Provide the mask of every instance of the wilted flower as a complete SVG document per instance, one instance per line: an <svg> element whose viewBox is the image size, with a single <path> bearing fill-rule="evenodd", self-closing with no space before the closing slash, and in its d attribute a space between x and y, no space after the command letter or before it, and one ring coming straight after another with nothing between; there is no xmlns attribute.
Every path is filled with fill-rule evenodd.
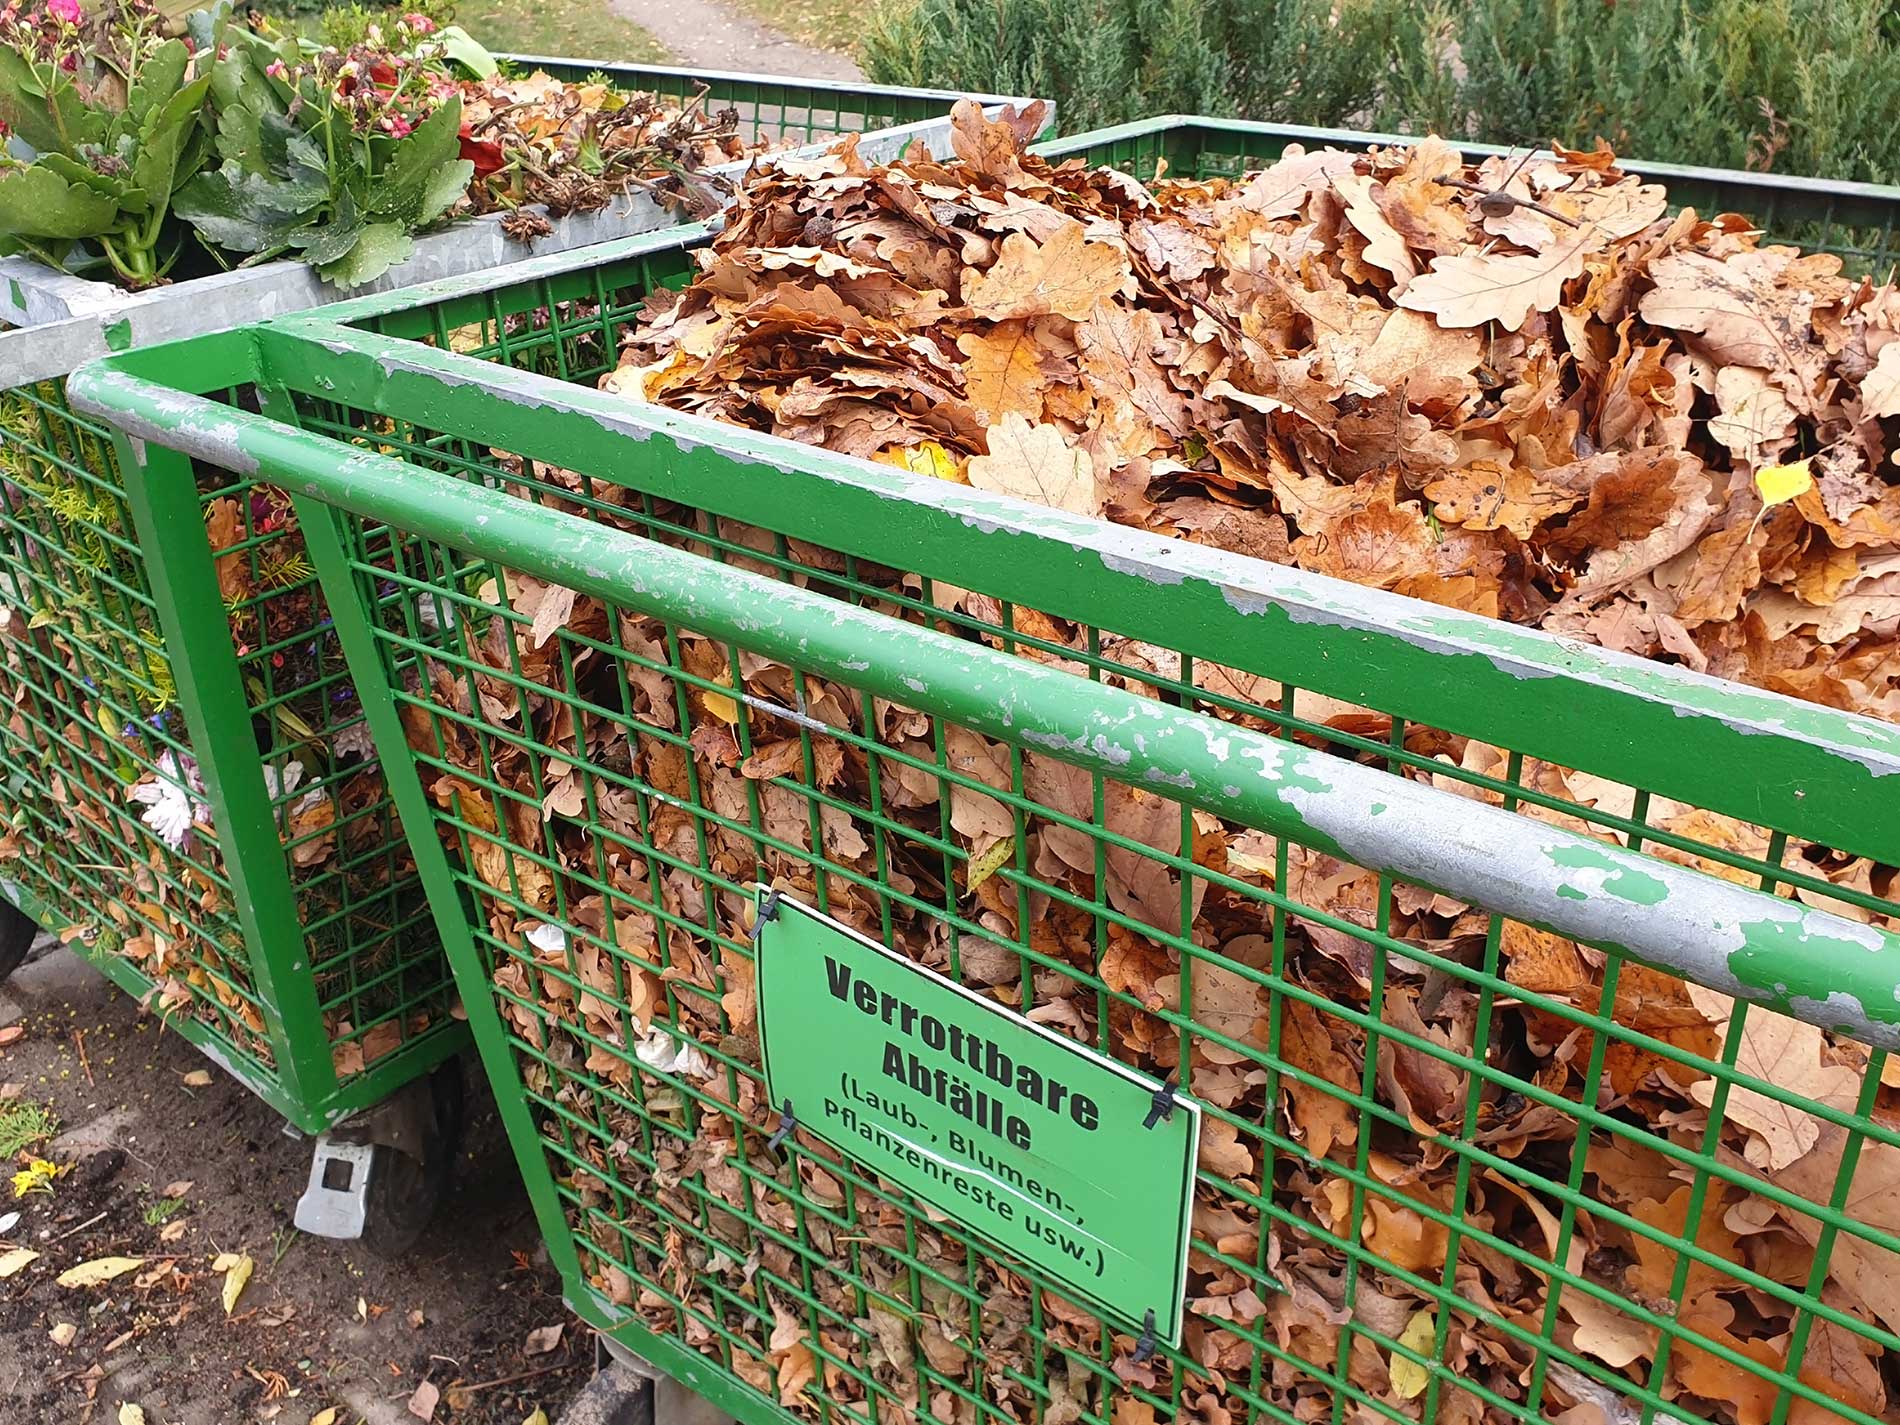
<svg viewBox="0 0 1900 1425"><path fill-rule="evenodd" d="M280 59L276 59L267 65L264 72L269 77L281 80L286 79L288 75L287 65Z"/></svg>
<svg viewBox="0 0 1900 1425"><path fill-rule="evenodd" d="M128 794L132 800L147 806L140 820L174 851L183 851L190 845L194 824L200 821L208 822L210 809L203 796L204 787L195 764L187 757L182 764L176 754L168 750L160 757L156 776L132 786Z"/></svg>

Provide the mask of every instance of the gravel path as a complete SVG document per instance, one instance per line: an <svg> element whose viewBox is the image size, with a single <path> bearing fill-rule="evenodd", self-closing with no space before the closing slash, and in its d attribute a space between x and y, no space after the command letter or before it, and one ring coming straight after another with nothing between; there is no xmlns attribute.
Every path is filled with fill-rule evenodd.
<svg viewBox="0 0 1900 1425"><path fill-rule="evenodd" d="M695 68L775 74L836 80L863 80L862 72L848 56L806 46L766 26L731 5L717 0L608 0L611 10L646 29L674 56L675 64Z"/></svg>

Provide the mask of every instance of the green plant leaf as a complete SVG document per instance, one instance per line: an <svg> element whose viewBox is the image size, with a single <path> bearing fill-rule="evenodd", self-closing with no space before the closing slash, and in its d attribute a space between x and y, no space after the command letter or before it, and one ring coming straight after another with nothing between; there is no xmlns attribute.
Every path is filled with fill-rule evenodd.
<svg viewBox="0 0 1900 1425"><path fill-rule="evenodd" d="M489 51L457 24L441 28L436 37L442 46L444 56L465 69L476 79L488 79L498 72L497 63Z"/></svg>
<svg viewBox="0 0 1900 1425"><path fill-rule="evenodd" d="M197 52L215 54L222 39L222 35L233 8L229 0L216 0L216 4L192 10L185 18L186 32Z"/></svg>
<svg viewBox="0 0 1900 1425"><path fill-rule="evenodd" d="M116 200L87 186L70 182L43 163L0 168L0 232L28 238L74 239L98 236L113 230L121 212Z"/></svg>
<svg viewBox="0 0 1900 1425"><path fill-rule="evenodd" d="M294 182L279 182L246 171L229 161L217 170L199 173L180 189L173 200L173 211L214 243L235 252L258 252L290 243L293 235L306 227L309 214L329 198L328 188Z"/></svg>
<svg viewBox="0 0 1900 1425"><path fill-rule="evenodd" d="M263 72L274 59L294 66L299 60L295 39L287 36L278 46L240 27L225 27L224 55L212 66L212 101L220 116L220 150L222 158L246 160L246 150L241 147L226 149L226 121L234 112L252 115L283 114L288 106L288 87ZM255 123L237 125L236 137L255 139Z"/></svg>
<svg viewBox="0 0 1900 1425"><path fill-rule="evenodd" d="M126 112L132 122L141 125L152 111L167 104L179 91L190 61L190 53L182 40L173 39L158 47L141 65L128 97Z"/></svg>
<svg viewBox="0 0 1900 1425"><path fill-rule="evenodd" d="M383 275L390 267L407 259L413 253L413 243L400 223L382 222L366 225L346 255L339 260L318 268L320 276L340 287L351 288L365 284Z"/></svg>
<svg viewBox="0 0 1900 1425"><path fill-rule="evenodd" d="M210 87L210 76L206 75L176 91L167 102L150 112L140 134L139 147L132 171L135 182L155 204L164 205L169 199L176 183L180 156L200 120L200 114Z"/></svg>
<svg viewBox="0 0 1900 1425"><path fill-rule="evenodd" d="M266 165L264 171L277 179L328 189L338 186L331 175L323 149L313 136L303 131L290 118L272 113L260 115L258 126L259 153Z"/></svg>
<svg viewBox="0 0 1900 1425"><path fill-rule="evenodd" d="M70 83L54 83L52 97L48 97L47 76L14 49L0 45L0 120L38 153L70 152L73 144L102 142L110 119L104 110L90 110L77 96Z"/></svg>
<svg viewBox="0 0 1900 1425"><path fill-rule="evenodd" d="M474 172L474 165L471 161L457 158L440 165L431 176L422 196L420 207L413 226L419 228L428 225L450 209L466 193Z"/></svg>
<svg viewBox="0 0 1900 1425"><path fill-rule="evenodd" d="M424 201L439 166L459 156L459 136L462 108L459 95L447 101L397 145L379 177L373 183L369 204L370 211L411 228L420 225Z"/></svg>
<svg viewBox="0 0 1900 1425"><path fill-rule="evenodd" d="M35 161L71 184L84 187L112 199L121 210L137 214L146 212L149 207L145 193L130 179L101 173L61 153L46 153Z"/></svg>
<svg viewBox="0 0 1900 1425"><path fill-rule="evenodd" d="M339 191L335 213L329 223L312 231L307 242L300 242L304 259L321 269L342 260L356 244L367 226L367 219L360 213L353 194L346 188Z"/></svg>

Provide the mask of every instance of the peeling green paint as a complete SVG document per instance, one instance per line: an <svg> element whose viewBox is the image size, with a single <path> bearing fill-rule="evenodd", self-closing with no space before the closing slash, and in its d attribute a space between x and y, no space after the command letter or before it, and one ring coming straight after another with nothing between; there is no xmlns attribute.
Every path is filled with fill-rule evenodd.
<svg viewBox="0 0 1900 1425"><path fill-rule="evenodd" d="M1553 864L1566 870L1598 870L1605 873L1600 887L1603 892L1635 904L1659 905L1668 897L1668 887L1661 879L1634 868L1605 849L1587 843L1572 846L1553 848L1545 852Z"/></svg>
<svg viewBox="0 0 1900 1425"><path fill-rule="evenodd" d="M1411 601L1036 507L602 394L386 334L321 324L313 315L262 330L270 365L285 384L404 420L426 407L431 421L455 424L477 440L867 557L897 541L913 571L954 583L978 570L993 595L1059 616L1083 619L1297 687L1453 731L1843 849L1900 864L1900 799L1881 783L1900 768L1900 733L1864 718L1552 638L1538 631L1417 605ZM559 294L550 281L392 315L389 328L459 323ZM678 453L630 472L625 441L665 438ZM632 282L659 260L650 252L615 277ZM730 479L734 461L748 465L746 481Z"/></svg>
<svg viewBox="0 0 1900 1425"><path fill-rule="evenodd" d="M881 562L900 549L904 568L1183 652L1599 773L1718 809L1828 781L1838 795L1778 804L1813 839L1851 845L1840 829L1900 844L1900 812L1843 740L1826 747L1685 713L1679 703L1617 690L1570 671L1586 652L1533 631L1453 616L1458 630L1538 652L1537 668L1413 634L1439 616L1374 592L1300 578L1307 602L1291 608L1276 568L1008 501L674 413L659 413L523 372L378 334L308 324L252 328L226 353L233 378L293 392L324 392L360 411L420 422L465 439ZM1857 1021L1815 964L1817 944L1837 961L1859 928L1806 909L1788 912L1801 929L1766 991L1724 968L1743 921L1776 919L1762 893L1434 789L1386 771L910 625L893 640L887 617L782 585L461 479L220 405L179 397L174 352L143 350L89 365L73 390L95 394L129 432L240 470L249 461L305 495L601 598L649 612L1131 784L1161 783L1175 799L1591 944L1629 943L1632 957L1755 999L1793 982L1791 1006L1811 1022ZM1737 746L1777 775L1735 776ZM1678 674L1661 666L1645 670L1663 690ZM1742 689L1769 708L1788 700Z"/></svg>
<svg viewBox="0 0 1900 1425"><path fill-rule="evenodd" d="M1819 1005L1848 1001L1873 1023L1900 1024L1900 953L1893 939L1868 927L1862 936L1849 931L1832 933L1791 919L1777 918L1742 922L1739 928L1745 943L1727 957L1728 969L1735 979L1773 1007L1812 1021L1816 1016L1802 1011L1802 1002Z"/></svg>

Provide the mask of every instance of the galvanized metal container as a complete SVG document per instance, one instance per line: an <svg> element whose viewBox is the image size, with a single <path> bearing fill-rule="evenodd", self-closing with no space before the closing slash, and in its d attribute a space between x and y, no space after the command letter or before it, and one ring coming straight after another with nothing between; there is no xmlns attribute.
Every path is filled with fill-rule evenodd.
<svg viewBox="0 0 1900 1425"><path fill-rule="evenodd" d="M136 532L130 496L104 430L67 405L63 377L85 358L319 305L337 298L306 265L283 260L133 295L11 258L0 262L0 671L8 712L0 724L1 892L41 926L66 931L73 946L306 1132L318 1132L423 1074L466 1041L449 980L287 500L243 479L210 478L194 498L156 512L146 538ZM860 133L865 153L890 156L916 141L946 152L952 93L524 57L571 76L600 71L618 85L737 109L743 134L807 152L842 133ZM485 273L528 253L487 217L417 237L415 255L375 284L384 290L447 274ZM557 252L673 221L656 201L637 193L600 212L563 218L538 247ZM179 822L169 837L155 828L169 809Z"/></svg>

